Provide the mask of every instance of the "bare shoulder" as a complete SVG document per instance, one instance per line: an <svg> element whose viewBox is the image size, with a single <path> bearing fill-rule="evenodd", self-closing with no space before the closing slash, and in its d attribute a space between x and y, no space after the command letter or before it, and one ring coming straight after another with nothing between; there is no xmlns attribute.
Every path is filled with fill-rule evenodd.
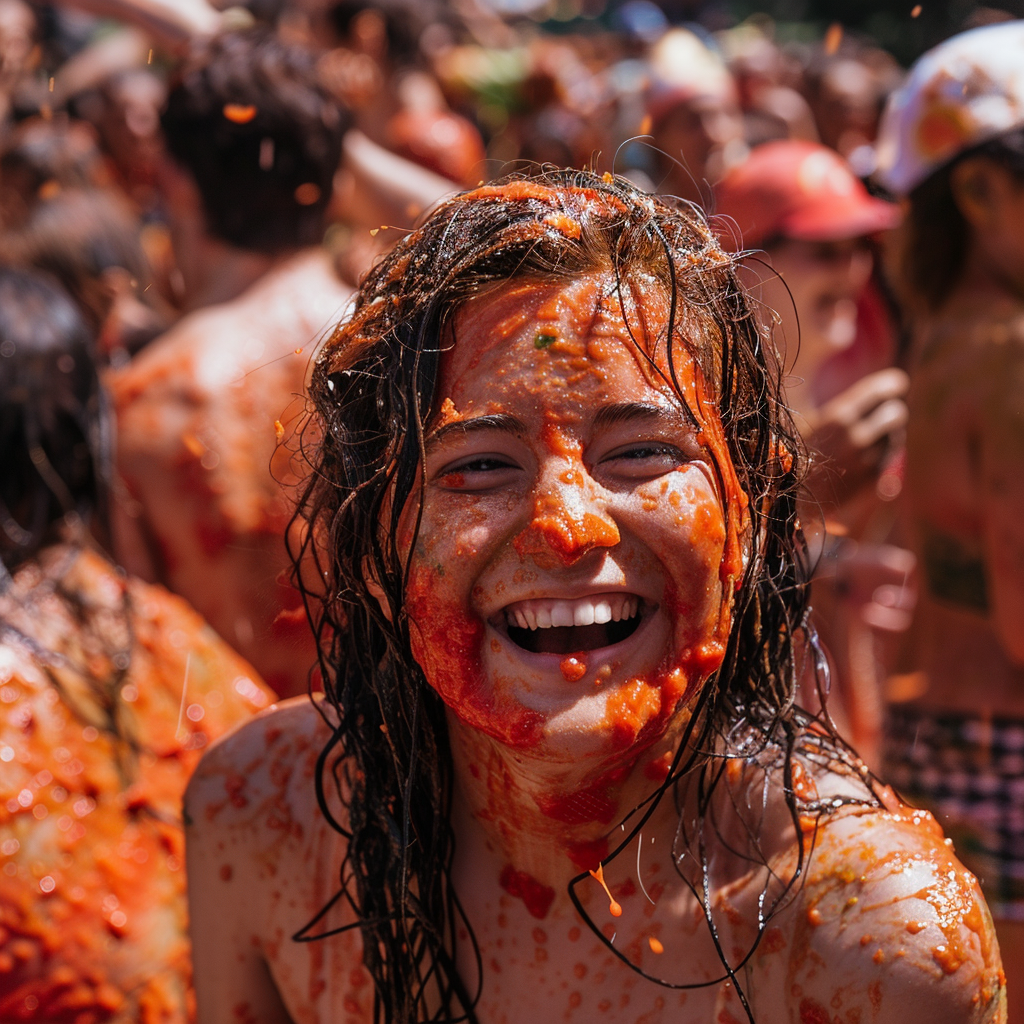
<svg viewBox="0 0 1024 1024"><path fill-rule="evenodd" d="M314 785L317 758L330 736L330 730L310 698L303 696L276 704L229 733L211 746L202 759L189 784L185 799L186 821L190 829L253 829L266 837L275 837L277 833L302 831L302 821L312 821L317 813Z"/></svg>
<svg viewBox="0 0 1024 1024"><path fill-rule="evenodd" d="M814 841L802 887L773 934L770 928L759 961L774 982L769 986L791 1011L792 1019L807 1022L864 1019L880 1024L913 1024L940 1020L952 1023L1005 1021L1005 982L991 919L976 879L960 863L931 814L903 806L886 794L885 806L843 810L824 819L804 837Z"/></svg>
<svg viewBox="0 0 1024 1024"><path fill-rule="evenodd" d="M130 408L137 403L151 404L157 399L166 402L174 396L183 399L188 397L191 372L204 356L205 350L218 347L210 344L212 338L223 339L231 330L234 318L230 303L198 310L187 314L145 348L125 367L109 372L107 382L119 412ZM197 389L201 382L191 381L191 389Z"/></svg>
<svg viewBox="0 0 1024 1024"><path fill-rule="evenodd" d="M211 747L192 778L186 796L186 855L198 1014L199 1021L258 1020L267 1024L309 1024L336 1016L339 1007L368 998L368 980L361 972L361 943L355 918L346 905L334 906L346 850L344 837L331 827L316 798L315 777L318 758L332 733L309 698L300 696L264 712ZM295 940L315 927L347 929L327 943ZM330 810L344 827L344 813L332 800Z"/></svg>

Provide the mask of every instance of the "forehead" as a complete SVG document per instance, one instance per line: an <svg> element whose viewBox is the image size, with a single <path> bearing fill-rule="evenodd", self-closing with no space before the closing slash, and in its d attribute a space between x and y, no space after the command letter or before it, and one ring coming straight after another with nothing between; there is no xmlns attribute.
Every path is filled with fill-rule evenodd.
<svg viewBox="0 0 1024 1024"><path fill-rule="evenodd" d="M547 404L565 405L620 400L623 392L677 405L678 400L651 364L651 352L657 365L663 364L668 315L667 290L654 280L635 282L618 289L612 273L591 273L566 282L512 281L465 303L454 320L454 344L446 353L442 364L441 387L457 406L495 400L500 394L531 406L543 398ZM693 375L690 367L683 376Z"/></svg>

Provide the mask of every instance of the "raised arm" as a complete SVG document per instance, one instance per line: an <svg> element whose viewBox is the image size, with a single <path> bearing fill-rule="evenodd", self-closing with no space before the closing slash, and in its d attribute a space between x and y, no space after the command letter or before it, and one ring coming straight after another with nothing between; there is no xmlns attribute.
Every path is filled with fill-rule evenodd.
<svg viewBox="0 0 1024 1024"><path fill-rule="evenodd" d="M64 0L64 4L94 15L112 18L137 26L151 33L163 44L173 46L185 43L195 37L215 34L221 26L224 16L205 0Z"/></svg>

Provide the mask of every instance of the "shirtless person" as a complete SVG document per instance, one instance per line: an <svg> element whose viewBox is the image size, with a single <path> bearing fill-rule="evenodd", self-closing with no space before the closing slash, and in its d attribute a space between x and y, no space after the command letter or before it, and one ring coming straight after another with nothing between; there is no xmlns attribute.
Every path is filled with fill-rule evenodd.
<svg viewBox="0 0 1024 1024"><path fill-rule="evenodd" d="M1016 22L964 32L922 57L886 112L879 144L884 184L909 200L902 263L902 280L916 315L907 441L907 526L921 566L921 597L913 635L918 680L916 700L890 706L885 769L904 793L939 814L965 861L977 872L993 911L1009 977L1011 1021L1024 1022L1024 601L1024 86L1020 74L1024 52L1024 23Z"/></svg>
<svg viewBox="0 0 1024 1024"><path fill-rule="evenodd" d="M206 756L187 793L189 873L200 1022L540 1021L865 1022L1003 1021L1000 959L980 892L927 814L911 812L873 781L827 726L790 705L805 598L794 500L803 457L781 403L773 356L732 261L691 206L672 207L619 179L571 171L479 188L448 201L369 274L352 315L319 355L311 384L318 444L303 508L309 526L302 560L314 562L325 698L300 699L240 730Z"/></svg>
<svg viewBox="0 0 1024 1024"><path fill-rule="evenodd" d="M184 279L187 316L110 381L118 416L118 467L124 484L117 496L116 546L125 567L188 598L227 641L251 661L279 694L304 692L316 653L288 577L289 564L282 538L290 515L288 452L277 448L302 410L307 367L313 344L339 317L351 292L336 275L329 254L319 246L345 126L345 114L315 83L310 55L259 30L223 36L204 46L182 70L162 119L169 155L162 169L163 191L169 203L176 254Z"/></svg>

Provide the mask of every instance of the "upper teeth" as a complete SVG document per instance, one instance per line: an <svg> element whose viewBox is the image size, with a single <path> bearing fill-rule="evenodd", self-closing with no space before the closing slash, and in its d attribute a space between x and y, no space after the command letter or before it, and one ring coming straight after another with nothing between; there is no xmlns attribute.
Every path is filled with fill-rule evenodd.
<svg viewBox="0 0 1024 1024"><path fill-rule="evenodd" d="M543 599L520 601L506 607L504 613L508 625L531 629L599 624L632 618L638 614L640 600L636 595L618 594L603 594L574 600Z"/></svg>

